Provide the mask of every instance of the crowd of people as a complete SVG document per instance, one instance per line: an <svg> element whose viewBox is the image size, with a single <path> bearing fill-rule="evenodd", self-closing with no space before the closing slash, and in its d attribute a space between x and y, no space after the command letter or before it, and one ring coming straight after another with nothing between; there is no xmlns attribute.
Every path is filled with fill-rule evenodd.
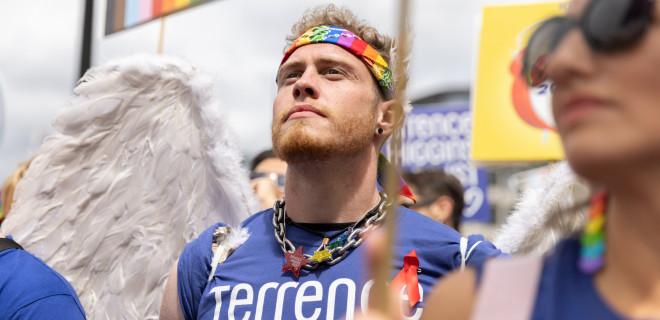
<svg viewBox="0 0 660 320"><path fill-rule="evenodd" d="M538 232L567 219L583 221L584 229L553 233L553 247L525 255L509 247L513 257L479 235L462 236L459 230L464 201L461 182L441 171L402 174L397 194L388 194L382 180L389 165L380 149L404 122L408 107L395 98L406 82L406 74L393 74L393 65L401 61L396 42L345 8L329 5L308 9L285 39L287 48L277 69L277 92L272 105L272 149L258 153L249 167L249 173L228 164L236 165L241 157L227 150L226 140L208 142L214 135L230 136L220 122L203 122L219 131L205 130L198 120L217 117L192 102L208 100L201 95L171 94L178 108L191 101L190 126L180 121L151 122L151 108L141 112L147 126L122 125L111 127L150 128L145 134L161 133L171 140L160 141L118 131L112 141L138 141L137 147L124 147L115 159L103 150L103 140L92 145L81 138L69 153L38 153L32 162L27 162L2 187L4 229L38 240L38 222L17 223L13 215L30 216L25 203L50 199L44 214L60 219L56 227L83 226L97 233L120 234L120 229L103 229L98 220L76 225L76 210L98 209L100 213L114 218L107 221L131 232L112 239L123 245L134 240L141 246L116 247L131 265L148 273L127 270L93 291L80 269L90 277L104 269L103 259L93 258L106 249L99 244L72 241L75 246L96 246L80 260L48 266L53 253L43 248L58 248L57 237L28 242L27 251L11 237L0 236L0 319L65 319L94 318L227 319L354 319L660 319L660 239L655 239L655 219L660 217L660 197L656 197L655 156L660 157L660 107L660 77L653 67L660 62L660 6L649 0L572 0L566 14L541 22L526 47L523 72L531 87L550 81L554 84L552 110L569 166L590 194L588 200L549 213L530 230L501 229L507 232ZM149 224L146 217L120 223L143 207L171 212L182 219ZM384 310L373 300L385 297L371 289L383 287L372 270L389 265L388 287L393 300ZM63 136L85 127L92 116L85 113L82 118L63 115L55 121ZM105 117L93 125L107 124L107 117L136 101L159 101L151 95L148 99L131 98L129 103L105 102L95 116ZM393 246L387 248L381 233L390 211L396 209ZM94 168L87 166L65 173L59 169L74 164L74 153L104 169L87 176ZM132 164L154 179L145 187L127 179ZM51 197L58 190L88 182L81 191L90 197ZM158 86L135 89L140 94L181 87L174 75ZM161 303L145 302L133 288L150 284ZM73 99L96 97L89 92L94 78L76 87ZM176 123L178 129L194 138L162 133L162 123ZM161 199L151 193L138 197L136 188L151 188L162 185ZM176 68L195 73L194 68L174 63L161 70L169 75ZM134 80L139 68L112 68ZM100 305L116 307L113 316L98 310ZM168 224L184 224L188 229L162 229ZM177 238L178 243L166 245L162 237ZM574 186L555 184L569 194ZM105 167L108 163L121 163L120 170ZM173 263L155 268L154 260ZM130 81L140 87L154 82ZM17 213L8 207L17 199ZM167 260L155 260L156 256L177 257ZM117 195L131 189L127 199ZM26 170L27 181L18 182ZM171 267L169 275L159 270ZM112 80L101 87L112 88ZM47 170L55 162L58 170Z"/></svg>

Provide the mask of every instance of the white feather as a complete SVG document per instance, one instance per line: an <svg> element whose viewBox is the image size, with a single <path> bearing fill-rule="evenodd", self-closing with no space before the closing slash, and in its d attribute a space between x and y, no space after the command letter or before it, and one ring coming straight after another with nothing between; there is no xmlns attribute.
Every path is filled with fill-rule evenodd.
<svg viewBox="0 0 660 320"><path fill-rule="evenodd" d="M239 226L233 228L227 225L228 226L219 227L215 230L213 235L214 237L212 249L214 253L211 263L212 268L208 276L208 282L212 279L218 266L224 262L233 252L249 238L249 234L247 229L239 225Z"/></svg>
<svg viewBox="0 0 660 320"><path fill-rule="evenodd" d="M258 208L258 203L250 189L246 171L240 165L242 157L218 103L211 98L211 82L186 61L171 57L141 55L121 59L89 70L74 91L74 95L53 121L56 133L48 137L37 151L31 166L17 188L12 212L2 225L2 233L13 235L16 240L67 278L75 288L90 319L157 319L165 283L170 269L185 245L214 222L237 224Z"/></svg>
<svg viewBox="0 0 660 320"><path fill-rule="evenodd" d="M514 210L509 216L494 238L493 243L502 251L515 255L542 255L552 249L557 241L581 229L585 221L585 213L581 205L588 196L590 188L576 176L566 162L560 162L550 169L542 185L532 185L524 191Z"/></svg>
<svg viewBox="0 0 660 320"><path fill-rule="evenodd" d="M232 228L232 231L227 238L224 243L228 247L233 248L237 248L245 242L249 238L250 234L248 229L239 225Z"/></svg>

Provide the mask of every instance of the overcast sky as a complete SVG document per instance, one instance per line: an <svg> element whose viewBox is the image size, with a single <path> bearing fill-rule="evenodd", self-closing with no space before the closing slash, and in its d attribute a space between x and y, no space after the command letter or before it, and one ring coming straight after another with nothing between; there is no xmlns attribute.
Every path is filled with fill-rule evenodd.
<svg viewBox="0 0 660 320"><path fill-rule="evenodd" d="M276 69L281 59L285 36L306 8L330 2L347 6L379 29L391 35L396 33L398 0L378 0L313 1L307 0L219 0L167 17L165 21L164 53L184 58L215 78L215 95L223 105L243 148L244 156L249 159L263 149L270 147L271 108L276 89L274 81ZM45 136L53 131L50 123L59 108L65 104L78 78L84 0L0 0L0 101L2 105L2 129L0 139L0 184L19 162L28 159L38 147ZM484 5L513 2L500 0L413 0L410 20L415 36L410 73L409 95L414 99L443 90L468 89L475 73L473 66L478 35L479 16ZM142 52L157 53L160 24L158 20L107 37L103 36L105 0L95 2L95 24L92 65L97 65L118 57ZM539 2L534 0L512 0L516 3Z"/></svg>

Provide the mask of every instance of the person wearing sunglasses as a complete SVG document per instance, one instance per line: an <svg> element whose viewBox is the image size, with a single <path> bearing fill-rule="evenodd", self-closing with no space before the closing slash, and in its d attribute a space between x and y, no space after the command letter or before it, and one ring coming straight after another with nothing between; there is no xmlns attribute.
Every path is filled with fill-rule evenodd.
<svg viewBox="0 0 660 320"><path fill-rule="evenodd" d="M553 18L540 25L530 39L525 56L523 73L532 87L548 81L554 85L552 110L567 159L573 170L591 184L592 194L588 202L588 217L582 232L557 243L553 251L543 257L521 257L505 261L490 261L480 270L472 270L445 278L430 299L424 318L461 319L623 319L659 319L660 314L660 234L656 229L660 224L660 74L660 8L653 0L573 0L565 16Z"/></svg>
<svg viewBox="0 0 660 320"><path fill-rule="evenodd" d="M267 149L259 153L252 161L250 168L250 183L252 188L260 202L261 209L265 210L273 207L276 200L283 200L285 176L287 167L287 163L278 158L275 154L272 149Z"/></svg>

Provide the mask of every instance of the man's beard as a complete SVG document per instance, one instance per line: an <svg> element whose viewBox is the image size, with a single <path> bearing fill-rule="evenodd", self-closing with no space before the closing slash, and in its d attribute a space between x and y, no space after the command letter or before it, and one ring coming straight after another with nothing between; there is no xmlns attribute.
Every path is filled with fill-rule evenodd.
<svg viewBox="0 0 660 320"><path fill-rule="evenodd" d="M289 164L308 162L320 162L335 158L349 159L365 151L372 144L375 126L375 120L372 113L343 119L339 122L332 122L332 132L323 136L313 133L314 130L309 130L313 125L304 120L291 124L286 132L282 132L283 122L279 119L275 119L271 128L273 149L278 157Z"/></svg>

